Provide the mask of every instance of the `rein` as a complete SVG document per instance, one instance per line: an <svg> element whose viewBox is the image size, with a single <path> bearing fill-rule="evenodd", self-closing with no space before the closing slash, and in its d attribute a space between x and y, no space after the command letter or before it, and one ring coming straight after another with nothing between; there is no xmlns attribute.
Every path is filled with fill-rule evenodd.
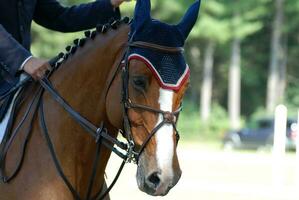
<svg viewBox="0 0 299 200"><path fill-rule="evenodd" d="M75 199L78 200L82 200L78 193L71 184L65 175L60 164L54 149L54 147L49 135L44 112L43 98L43 94L45 91L49 93L56 102L79 124L95 139L96 145L96 153L93 164L91 176L89 180L88 189L85 199L88 200L102 200L110 191L118 179L123 169L124 165L128 162L138 163L139 158L142 153L151 139L155 134L163 125L168 124L173 125L178 143L179 138L179 134L177 130L176 125L179 114L182 109L180 108L173 112L168 112L143 105L137 104L132 102L129 97L128 85L129 77L129 62L128 57L130 52L130 48L135 47L140 48L144 48L171 53L179 53L183 51L183 48L179 47L167 47L145 42L131 42L132 37L126 48L124 58L125 64L122 68L122 99L123 117L124 121L123 125L124 131L120 130L125 136L127 143L124 143L115 138L111 137L103 122L98 126L95 125L72 108L55 89L47 77L45 77L39 81L40 85L33 99L25 113L24 118L17 127L22 127L25 120L33 108L33 114L23 147L21 159L16 169L11 176L5 176L4 170L5 166L5 158L13 139L17 134L19 128L15 130L9 143L5 145L4 151L0 154L0 177L4 183L8 183L17 175L21 168L23 161L27 144L31 133L33 120L36 115L38 110L40 126L44 135L51 155L57 171L59 175L63 180ZM111 150L123 160L115 177L110 186L102 193L102 189L99 190L93 198L91 195L99 163L100 153L100 148L102 144ZM138 150L134 142L131 130L130 120L128 114L128 109L137 109L163 115L163 119L161 123L156 126L150 133ZM57 66L56 63L61 59L63 55L59 55L59 56L50 61L51 66L54 66L52 70L48 75L49 76L54 72ZM108 92L112 82L116 76L114 75L109 85ZM27 82L22 82L22 86L32 79L26 79ZM122 66L122 62L118 66L118 70ZM117 69L114 74L119 73ZM19 84L16 88L20 88Z"/></svg>

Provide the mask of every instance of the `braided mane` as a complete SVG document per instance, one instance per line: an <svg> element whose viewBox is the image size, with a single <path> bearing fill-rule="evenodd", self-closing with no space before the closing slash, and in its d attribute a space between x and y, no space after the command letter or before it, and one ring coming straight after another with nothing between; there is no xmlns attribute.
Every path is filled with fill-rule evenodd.
<svg viewBox="0 0 299 200"><path fill-rule="evenodd" d="M130 19L128 17L124 17L124 18L120 20L110 19L108 23L104 24L100 24L96 26L95 30L89 30L84 32L84 37L79 39L80 38L78 38L74 40L72 45L69 45L65 48L66 52L60 52L56 57L58 61L57 61L53 67L57 68L69 58L69 56L75 54L76 51L80 48L84 47L85 44L88 39L94 40L93 39L99 34L104 34L110 29L117 30L120 25L124 23L126 24L130 23Z"/></svg>

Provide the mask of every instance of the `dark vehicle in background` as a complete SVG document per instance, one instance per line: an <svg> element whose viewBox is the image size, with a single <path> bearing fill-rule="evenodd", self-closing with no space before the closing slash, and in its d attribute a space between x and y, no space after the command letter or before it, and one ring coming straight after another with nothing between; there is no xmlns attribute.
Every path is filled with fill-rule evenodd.
<svg viewBox="0 0 299 200"><path fill-rule="evenodd" d="M244 148L245 149L258 149L262 147L272 147L273 143L274 131L274 119L260 119L249 124L249 126L245 128L238 131L230 131L225 134L222 141L223 143L223 148L227 150L232 149ZM287 119L286 146L286 150L296 150L296 144L297 130L296 132L297 127L296 120L292 119Z"/></svg>

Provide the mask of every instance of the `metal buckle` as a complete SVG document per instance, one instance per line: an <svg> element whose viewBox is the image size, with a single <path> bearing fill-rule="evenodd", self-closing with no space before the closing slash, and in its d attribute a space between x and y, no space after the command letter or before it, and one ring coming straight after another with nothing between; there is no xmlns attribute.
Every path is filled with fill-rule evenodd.
<svg viewBox="0 0 299 200"><path fill-rule="evenodd" d="M130 99L127 99L124 103L125 107L127 108L131 108L132 102Z"/></svg>
<svg viewBox="0 0 299 200"><path fill-rule="evenodd" d="M4 177L3 175L2 180L3 183L8 183L7 177Z"/></svg>
<svg viewBox="0 0 299 200"><path fill-rule="evenodd" d="M97 144L102 136L101 133L102 132L104 127L104 123L102 121L100 125L98 129L97 127L96 134L96 140L95 140L96 142Z"/></svg>
<svg viewBox="0 0 299 200"><path fill-rule="evenodd" d="M176 117L173 113L169 112L164 112L163 114L163 118L166 124L167 123L175 123L176 119Z"/></svg>
<svg viewBox="0 0 299 200"><path fill-rule="evenodd" d="M137 164L137 160L136 155L137 157L138 153L134 151L134 149L135 145L133 141L129 141L128 143L127 158L126 162L128 163L132 163Z"/></svg>

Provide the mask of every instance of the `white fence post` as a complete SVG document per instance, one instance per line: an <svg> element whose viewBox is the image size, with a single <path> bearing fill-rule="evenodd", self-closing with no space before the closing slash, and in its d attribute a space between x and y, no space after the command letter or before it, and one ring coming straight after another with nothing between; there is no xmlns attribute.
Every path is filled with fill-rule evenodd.
<svg viewBox="0 0 299 200"><path fill-rule="evenodd" d="M274 130L274 134L273 153L274 157L280 157L284 155L285 153L286 139L286 135L287 117L287 110L286 106L282 105L278 105L275 110Z"/></svg>
<svg viewBox="0 0 299 200"><path fill-rule="evenodd" d="M298 113L296 127L296 155L298 163L299 165L299 111L298 109Z"/></svg>
<svg viewBox="0 0 299 200"><path fill-rule="evenodd" d="M295 180L297 185L297 189L298 189L299 189L299 109L298 112L296 127L296 180ZM299 190L297 190L298 192Z"/></svg>
<svg viewBox="0 0 299 200"><path fill-rule="evenodd" d="M274 186L279 187L283 186L284 182L284 162L283 160L285 155L286 139L287 114L287 110L286 106L282 105L278 105L275 110L274 129L274 140L272 153L273 157L272 174L273 182Z"/></svg>

